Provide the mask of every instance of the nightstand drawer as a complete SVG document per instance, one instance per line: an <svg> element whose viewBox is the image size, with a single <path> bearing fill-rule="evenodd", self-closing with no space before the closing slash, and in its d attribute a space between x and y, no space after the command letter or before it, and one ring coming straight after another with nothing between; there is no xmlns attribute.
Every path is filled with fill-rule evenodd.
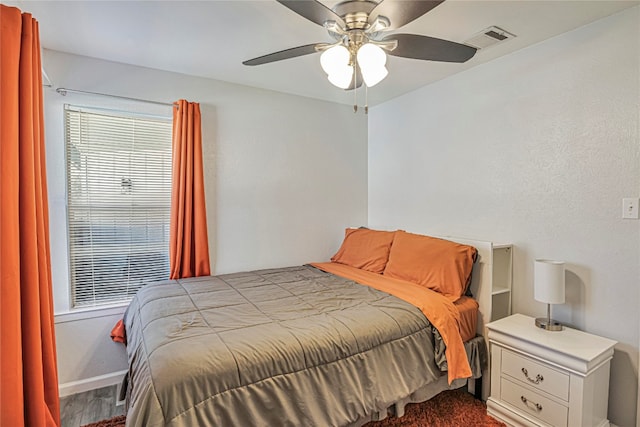
<svg viewBox="0 0 640 427"><path fill-rule="evenodd" d="M507 350L502 350L502 363L501 367L502 373L508 375L514 379L537 389L558 397L565 401L569 401L569 375L560 372L547 367L532 360Z"/></svg>
<svg viewBox="0 0 640 427"><path fill-rule="evenodd" d="M501 381L501 400L508 403L517 408L521 411L527 413L536 418L555 427L567 426L568 414L568 408L528 389L520 385L503 378Z"/></svg>

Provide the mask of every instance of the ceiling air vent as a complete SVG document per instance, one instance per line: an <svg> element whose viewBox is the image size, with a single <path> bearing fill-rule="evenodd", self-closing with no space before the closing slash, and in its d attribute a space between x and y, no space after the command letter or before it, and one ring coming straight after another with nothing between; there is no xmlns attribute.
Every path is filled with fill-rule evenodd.
<svg viewBox="0 0 640 427"><path fill-rule="evenodd" d="M471 37L471 38L465 41L464 44L474 47L478 49L485 49L496 44L512 38L517 37L515 35L495 26L492 26Z"/></svg>

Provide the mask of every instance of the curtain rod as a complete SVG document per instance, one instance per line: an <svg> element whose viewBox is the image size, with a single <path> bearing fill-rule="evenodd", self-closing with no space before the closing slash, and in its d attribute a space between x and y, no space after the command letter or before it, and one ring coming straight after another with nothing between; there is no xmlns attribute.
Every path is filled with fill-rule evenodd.
<svg viewBox="0 0 640 427"><path fill-rule="evenodd" d="M78 90L65 88L57 88L56 92L65 97L67 93L78 93L82 94L95 95L107 97L141 102L159 105L168 106L176 106L178 103L169 103L154 101L146 100L137 98L115 95L99 93L95 92Z"/></svg>

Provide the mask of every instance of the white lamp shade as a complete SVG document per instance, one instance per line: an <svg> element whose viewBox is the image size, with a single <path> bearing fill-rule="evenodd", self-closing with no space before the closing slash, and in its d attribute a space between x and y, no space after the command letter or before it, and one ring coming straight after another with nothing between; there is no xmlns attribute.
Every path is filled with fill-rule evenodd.
<svg viewBox="0 0 640 427"><path fill-rule="evenodd" d="M534 298L538 301L549 304L563 304L565 301L565 263L562 261L557 261L541 259L536 259L534 267Z"/></svg>
<svg viewBox="0 0 640 427"><path fill-rule="evenodd" d="M366 43L360 47L357 53L357 60L361 70L363 79L365 83L368 87L372 87L384 79L388 75L388 71L385 66L387 57L383 49L376 45L371 43Z"/></svg>
<svg viewBox="0 0 640 427"><path fill-rule="evenodd" d="M331 75L335 73L340 73L341 69L344 73L344 67L349 66L350 54L347 48L342 45L336 45L324 51L320 58L321 66L327 75Z"/></svg>

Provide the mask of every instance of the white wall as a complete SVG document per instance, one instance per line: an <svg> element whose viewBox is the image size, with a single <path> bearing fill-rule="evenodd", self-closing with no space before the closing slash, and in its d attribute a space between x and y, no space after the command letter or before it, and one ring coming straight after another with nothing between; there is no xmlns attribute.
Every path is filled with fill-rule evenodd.
<svg viewBox="0 0 640 427"><path fill-rule="evenodd" d="M109 62L45 50L43 60L45 69L55 86L171 103L181 98L200 103L202 114L204 165L211 261L215 273L302 264L307 262L327 260L339 247L345 227L366 222L367 198L367 128L364 114L354 115L350 107L200 78ZM123 371L127 366L123 346L109 341L108 332L123 311L123 307L88 313L69 313L64 148L63 103L114 108L171 116L171 107L69 93L66 98L47 88L45 92L45 123L51 228L52 266L56 319L59 377L64 393L90 388L94 378Z"/></svg>
<svg viewBox="0 0 640 427"><path fill-rule="evenodd" d="M533 300L533 259L541 257L567 261L567 303L555 309L556 318L581 329L619 341L612 364L609 420L620 426L636 426L639 334L640 221L621 219L621 198L640 196L640 64L640 8L637 7L456 75L371 109L369 117L369 225L444 235L465 236L515 244L513 311L533 315L544 315L546 306Z"/></svg>

